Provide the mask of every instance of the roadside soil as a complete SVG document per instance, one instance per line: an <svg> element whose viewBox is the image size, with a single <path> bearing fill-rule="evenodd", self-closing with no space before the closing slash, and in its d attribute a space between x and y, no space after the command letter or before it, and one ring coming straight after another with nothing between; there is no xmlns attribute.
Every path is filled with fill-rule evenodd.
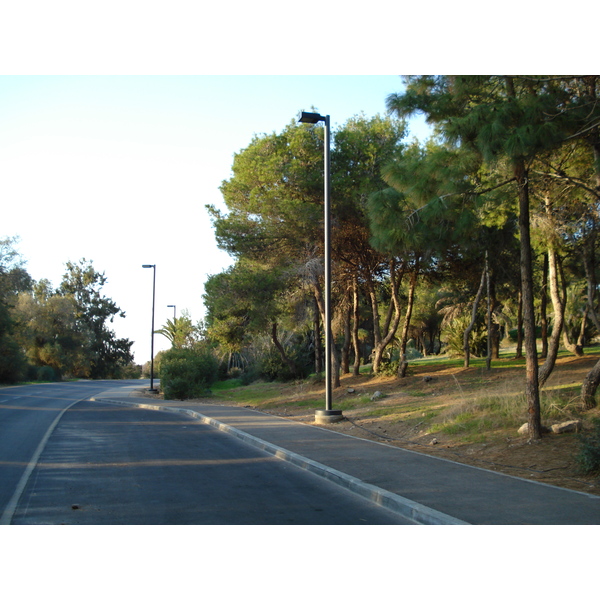
<svg viewBox="0 0 600 600"><path fill-rule="evenodd" d="M577 433L545 434L539 442L528 441L528 435L519 435L517 430L526 420L526 405L522 417L515 427L490 429L473 436L428 431L434 423L442 423L468 403L484 394L488 397L520 394L524 387L524 368L515 361L503 360L490 373L481 368L422 366L410 376L401 380L389 377L345 376L341 378L341 387L334 390L333 408L343 407L344 420L334 424L318 426L355 436L502 473L592 494L600 495L600 479L596 476L585 476L579 472L576 460L581 438ZM592 419L600 417L600 407L586 412L579 411L577 394L585 375L598 360L597 356L559 358L557 365L542 394L542 404L554 401L552 389L563 395L571 393L573 400L565 407L554 411L554 419L542 419L545 426L577 418L583 421L583 433L592 428ZM249 408L314 425L314 407L299 406L298 400L317 399L324 396L322 384L280 384L280 395L265 402L255 402ZM245 403L236 400L236 387L225 394L189 401L196 403L239 405ZM371 399L375 391L382 394L378 399Z"/></svg>

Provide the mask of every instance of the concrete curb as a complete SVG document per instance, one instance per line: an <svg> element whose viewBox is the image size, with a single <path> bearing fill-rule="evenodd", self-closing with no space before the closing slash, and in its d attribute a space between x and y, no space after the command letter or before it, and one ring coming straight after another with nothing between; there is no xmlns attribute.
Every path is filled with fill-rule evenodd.
<svg viewBox="0 0 600 600"><path fill-rule="evenodd" d="M184 414L231 435L278 458L326 479L351 491L376 504L414 521L419 524L434 525L468 525L469 523L440 512L406 498L365 482L359 479L270 443L200 413L192 409L103 398L92 397L88 400L152 410L157 410Z"/></svg>

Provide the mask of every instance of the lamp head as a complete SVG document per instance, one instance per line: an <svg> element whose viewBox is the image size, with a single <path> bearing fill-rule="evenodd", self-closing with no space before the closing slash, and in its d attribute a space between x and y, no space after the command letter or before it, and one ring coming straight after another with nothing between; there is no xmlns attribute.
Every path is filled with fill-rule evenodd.
<svg viewBox="0 0 600 600"><path fill-rule="evenodd" d="M299 122L303 123L307 123L314 124L320 121L324 121L327 119L318 113L301 112L300 119L299 117Z"/></svg>

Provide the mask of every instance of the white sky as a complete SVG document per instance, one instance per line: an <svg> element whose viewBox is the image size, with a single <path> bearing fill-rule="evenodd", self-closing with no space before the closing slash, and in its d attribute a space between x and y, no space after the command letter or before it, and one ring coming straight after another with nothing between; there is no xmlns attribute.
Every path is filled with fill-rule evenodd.
<svg viewBox="0 0 600 600"><path fill-rule="evenodd" d="M217 249L205 204L223 206L219 185L230 176L234 154L249 145L253 135L281 130L302 110L316 109L331 116L333 128L363 111L367 116L384 113L386 96L401 89L400 76L0 76L0 193L3 203L0 237L20 235L20 250L34 279L48 278L57 287L69 260L89 259L109 280L103 291L126 312L126 319L116 319L113 326L118 336L131 339L137 363L150 359L152 270L140 268L144 264L157 264L155 327L159 328L174 312L167 305L176 304L178 315L187 308L195 321L203 317L202 288L208 275L220 272L232 262L229 256ZM155 336L155 352L169 347L168 341L160 335Z"/></svg>

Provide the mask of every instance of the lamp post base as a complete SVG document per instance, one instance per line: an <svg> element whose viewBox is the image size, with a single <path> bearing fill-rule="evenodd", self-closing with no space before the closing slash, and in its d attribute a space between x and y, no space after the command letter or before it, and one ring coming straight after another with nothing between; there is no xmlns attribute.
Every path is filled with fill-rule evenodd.
<svg viewBox="0 0 600 600"><path fill-rule="evenodd" d="M337 422L343 420L343 415L341 410L315 410L315 424L328 424Z"/></svg>

